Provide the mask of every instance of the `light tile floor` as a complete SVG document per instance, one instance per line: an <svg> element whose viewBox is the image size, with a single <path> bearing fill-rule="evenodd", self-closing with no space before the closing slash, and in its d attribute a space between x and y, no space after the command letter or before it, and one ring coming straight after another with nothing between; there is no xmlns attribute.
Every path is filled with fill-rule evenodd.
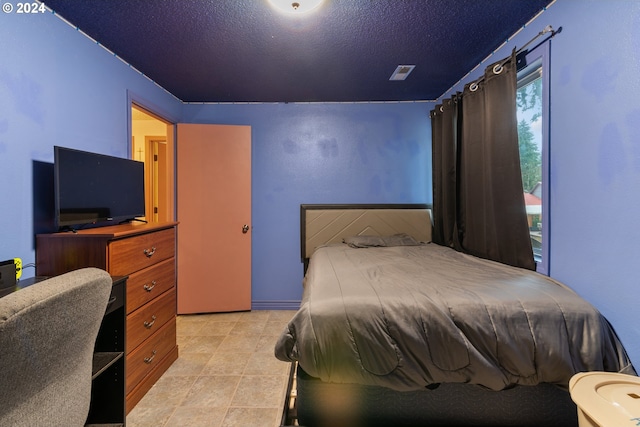
<svg viewBox="0 0 640 427"><path fill-rule="evenodd" d="M275 358L274 349L277 338L296 311L265 311L214 314L182 315L177 317L177 337L180 356L129 414L127 420L127 427L233 427L237 426L272 427L280 425L290 365Z"/></svg>

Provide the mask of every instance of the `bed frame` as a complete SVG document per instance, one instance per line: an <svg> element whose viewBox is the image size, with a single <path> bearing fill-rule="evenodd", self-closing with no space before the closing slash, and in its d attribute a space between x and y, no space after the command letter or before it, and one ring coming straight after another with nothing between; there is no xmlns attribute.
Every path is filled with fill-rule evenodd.
<svg viewBox="0 0 640 427"><path fill-rule="evenodd" d="M576 407L567 391L552 385L520 386L497 392L474 385L460 384L441 384L434 388L416 392L399 392L381 387L352 384L326 383L310 376L298 367L296 379L297 394L296 408L299 425L308 427L323 426L519 426L574 427L578 425ZM421 241L430 241L431 233L430 207L424 204L332 205L316 205L306 204L301 206L301 254L305 269L315 248L325 244L341 242L342 238L355 235L387 235L399 233L406 233Z"/></svg>

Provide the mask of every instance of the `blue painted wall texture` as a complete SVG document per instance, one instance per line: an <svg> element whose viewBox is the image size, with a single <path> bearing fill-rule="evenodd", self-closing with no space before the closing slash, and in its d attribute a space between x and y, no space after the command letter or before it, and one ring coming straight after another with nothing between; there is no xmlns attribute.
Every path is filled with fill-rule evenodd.
<svg viewBox="0 0 640 427"><path fill-rule="evenodd" d="M431 129L428 113L433 104L427 103L386 104L282 104L260 105L185 105L183 121L191 123L215 123L252 125L252 298L254 307L297 307L302 293L302 264L300 259L299 206L306 203L427 203L431 201Z"/></svg>
<svg viewBox="0 0 640 427"><path fill-rule="evenodd" d="M23 16L0 15L0 198L3 208L0 214L0 260L20 256L25 263L33 262L34 200L44 195L34 193L34 171L39 163L50 164L53 160L53 144L123 156L128 154L128 99L132 94L174 120L195 123L244 124L252 126L253 186L253 301L258 306L294 304L301 296L302 267L299 261L298 209L300 203L431 202L429 103L355 104L185 105L52 14ZM508 55L513 46L520 46L548 24L564 30L551 41L550 211L550 273L598 307L614 325L635 364L640 367L640 325L637 321L637 306L640 299L639 230L636 219L640 210L640 113L640 2L629 0L558 0L495 54L496 60ZM482 65L466 79L477 77Z"/></svg>
<svg viewBox="0 0 640 427"><path fill-rule="evenodd" d="M53 163L53 146L58 145L127 158L130 149L128 130L128 97L134 94L159 108L168 115L180 117L182 103L57 17L51 13L31 14L1 13L0 18L0 186L0 261L20 256L25 264L35 262L34 234L40 226L34 220L39 202L46 194L37 193L38 199L34 196L34 182L40 183L42 167ZM52 168L45 168L45 180L52 181ZM34 269L25 269L24 277L34 276Z"/></svg>

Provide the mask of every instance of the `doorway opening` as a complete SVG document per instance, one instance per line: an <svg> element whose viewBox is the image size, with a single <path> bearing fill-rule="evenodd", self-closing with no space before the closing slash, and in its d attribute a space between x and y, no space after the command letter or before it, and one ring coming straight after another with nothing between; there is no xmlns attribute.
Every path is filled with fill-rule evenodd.
<svg viewBox="0 0 640 427"><path fill-rule="evenodd" d="M174 161L173 156L173 140L174 128L173 124L164 120L153 113L136 104L132 103L131 108L131 158L145 163L145 219L149 222L160 222L173 221L175 217L174 201L173 168Z"/></svg>

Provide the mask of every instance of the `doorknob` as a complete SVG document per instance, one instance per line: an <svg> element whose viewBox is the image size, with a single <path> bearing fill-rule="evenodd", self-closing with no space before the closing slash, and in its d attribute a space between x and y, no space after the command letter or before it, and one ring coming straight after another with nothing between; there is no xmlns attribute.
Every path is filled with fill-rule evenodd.
<svg viewBox="0 0 640 427"><path fill-rule="evenodd" d="M245 225L243 225L242 229L242 233L245 234L249 231L249 227L246 223Z"/></svg>

